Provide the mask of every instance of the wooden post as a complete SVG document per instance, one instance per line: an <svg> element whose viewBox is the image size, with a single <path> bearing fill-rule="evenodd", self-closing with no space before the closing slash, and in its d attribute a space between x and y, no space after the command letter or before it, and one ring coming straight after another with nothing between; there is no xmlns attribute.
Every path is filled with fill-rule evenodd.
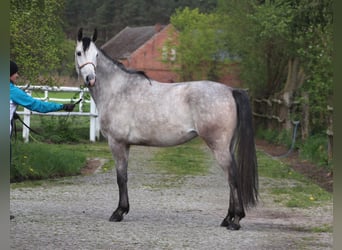
<svg viewBox="0 0 342 250"><path fill-rule="evenodd" d="M302 140L306 140L308 138L310 129L309 121L310 117L309 108L309 96L308 92L303 92L302 97L303 100L302 105L302 117L301 128L301 132Z"/></svg>
<svg viewBox="0 0 342 250"><path fill-rule="evenodd" d="M331 162L333 158L333 113L333 107L328 106L327 108L329 112L328 120L327 124L328 126L327 130L328 140L328 158L329 162Z"/></svg>

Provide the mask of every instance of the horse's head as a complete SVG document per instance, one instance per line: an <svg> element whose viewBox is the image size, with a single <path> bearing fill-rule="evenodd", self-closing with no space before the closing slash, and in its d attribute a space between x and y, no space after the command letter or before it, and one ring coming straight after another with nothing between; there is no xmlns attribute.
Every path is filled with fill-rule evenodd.
<svg viewBox="0 0 342 250"><path fill-rule="evenodd" d="M75 54L75 65L77 73L82 75L84 82L87 87L90 87L94 85L96 80L96 74L97 58L98 52L96 47L94 43L97 37L97 31L95 28L92 38L87 37L83 37L83 30L84 29L80 28L78 34L76 47Z"/></svg>

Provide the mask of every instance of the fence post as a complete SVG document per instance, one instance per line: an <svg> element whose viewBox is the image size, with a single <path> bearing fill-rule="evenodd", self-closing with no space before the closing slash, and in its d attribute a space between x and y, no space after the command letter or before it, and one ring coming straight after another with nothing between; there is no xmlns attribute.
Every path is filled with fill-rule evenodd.
<svg viewBox="0 0 342 250"><path fill-rule="evenodd" d="M30 132L28 128L25 126L23 126L22 131L22 135L25 143L28 143L29 141L29 132ZM30 110L29 110L25 108L24 109L24 116L23 120L26 125L29 126L30 126Z"/></svg>
<svg viewBox="0 0 342 250"><path fill-rule="evenodd" d="M30 117L31 113L29 109L24 108L24 116L23 121L29 128L30 126ZM28 128L25 126L23 126L22 132L23 138L25 143L28 143L29 141L29 132L30 132ZM31 91L26 92L30 95L31 95Z"/></svg>
<svg viewBox="0 0 342 250"><path fill-rule="evenodd" d="M96 116L93 116L93 114L97 114L97 111L95 103L92 97L91 96L90 105L90 114L91 112L90 121L90 140L91 142L95 142L96 141L96 137L99 137L99 133L98 124L97 120L98 120Z"/></svg>
<svg viewBox="0 0 342 250"><path fill-rule="evenodd" d="M83 104L84 100L83 99L84 95L84 91L81 91L79 95L79 98L83 100L79 103L79 112L83 112Z"/></svg>
<svg viewBox="0 0 342 250"><path fill-rule="evenodd" d="M100 124L100 120L98 116L98 112L96 108L96 112L97 116L95 119L96 124L96 128L95 135L98 141L100 138L100 128L101 128Z"/></svg>

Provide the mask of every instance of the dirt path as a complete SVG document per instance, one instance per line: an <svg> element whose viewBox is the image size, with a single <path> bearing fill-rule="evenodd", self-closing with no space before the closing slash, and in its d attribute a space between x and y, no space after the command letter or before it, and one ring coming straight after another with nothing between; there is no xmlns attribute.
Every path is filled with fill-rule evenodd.
<svg viewBox="0 0 342 250"><path fill-rule="evenodd" d="M332 249L332 232L315 232L314 228L332 224L332 203L314 209L299 209L280 207L272 201L267 194L266 185L275 184L274 180L260 178L261 200L258 207L247 212L247 217L242 220L242 228L238 231L230 231L219 226L227 211L228 201L228 186L223 178L222 171L210 157L208 161L210 172L204 176L193 176L181 178L171 175L158 172L146 166L148 160L158 148L133 147L129 164L129 190L131 210L121 223L108 222L108 219L116 206L118 197L115 174L111 172L104 173L100 171L91 175L69 178L47 183L41 186L11 189L10 211L15 217L11 222L11 249L107 249L257 249Z"/></svg>

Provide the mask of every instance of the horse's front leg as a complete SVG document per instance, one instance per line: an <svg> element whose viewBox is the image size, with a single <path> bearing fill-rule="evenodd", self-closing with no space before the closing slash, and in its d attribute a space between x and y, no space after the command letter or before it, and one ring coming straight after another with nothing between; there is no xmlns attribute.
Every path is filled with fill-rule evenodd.
<svg viewBox="0 0 342 250"><path fill-rule="evenodd" d="M119 190L119 203L117 208L110 217L109 221L121 221L125 214L129 213L129 204L127 184L127 179L128 181L127 174L128 161L129 149L129 145L118 143L113 140L109 142L113 156L115 160L116 166L117 182Z"/></svg>

